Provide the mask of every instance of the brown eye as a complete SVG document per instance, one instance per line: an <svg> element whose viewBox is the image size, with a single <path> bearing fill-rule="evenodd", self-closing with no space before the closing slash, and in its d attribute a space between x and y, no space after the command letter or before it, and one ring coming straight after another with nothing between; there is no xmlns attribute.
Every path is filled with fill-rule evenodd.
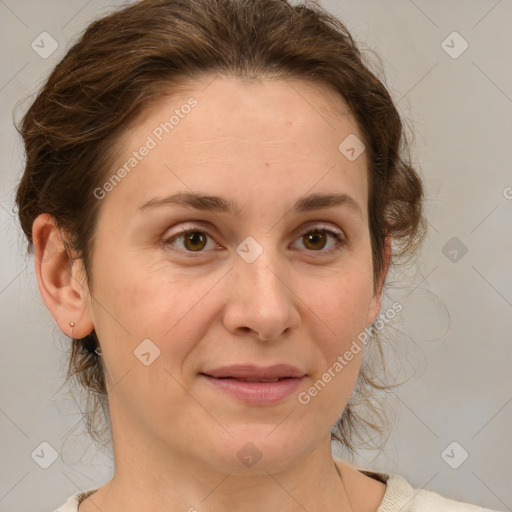
<svg viewBox="0 0 512 512"><path fill-rule="evenodd" d="M211 240L211 237L206 232L196 229L182 229L178 234L174 235L168 239L164 240L164 244L169 245L175 245L175 242L181 241L182 246L177 248L185 252L205 252L204 250L207 246L209 237ZM213 248L215 248L216 244L213 244Z"/></svg>
<svg viewBox="0 0 512 512"><path fill-rule="evenodd" d="M313 250L319 250L323 249L325 245L327 240L327 236L323 233L319 231L313 231L303 235L303 238L305 246Z"/></svg>
<svg viewBox="0 0 512 512"><path fill-rule="evenodd" d="M329 253L340 249L345 246L346 240L340 232L327 228L322 228L320 229L315 229L309 230L301 234L299 238L307 250L325 253ZM325 249L325 247L328 242L329 238L334 239L336 243L329 248Z"/></svg>
<svg viewBox="0 0 512 512"><path fill-rule="evenodd" d="M202 250L206 245L206 237L203 232L194 231L196 232L191 232L183 236L184 242L185 247L191 251Z"/></svg>

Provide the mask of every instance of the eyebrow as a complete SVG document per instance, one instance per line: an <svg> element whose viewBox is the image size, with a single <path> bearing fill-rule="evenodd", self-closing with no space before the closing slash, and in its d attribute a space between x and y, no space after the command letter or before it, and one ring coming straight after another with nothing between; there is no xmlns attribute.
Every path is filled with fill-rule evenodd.
<svg viewBox="0 0 512 512"><path fill-rule="evenodd" d="M159 207L175 205L192 208L199 210L234 214L241 217L244 214L242 208L235 202L229 199L219 196L208 195L199 193L183 192L179 192L172 195L161 198L155 197L139 207L140 212ZM291 209L295 212L299 213L339 206L346 206L363 218L363 213L361 208L357 202L350 196L346 194L311 194L302 197L297 200Z"/></svg>

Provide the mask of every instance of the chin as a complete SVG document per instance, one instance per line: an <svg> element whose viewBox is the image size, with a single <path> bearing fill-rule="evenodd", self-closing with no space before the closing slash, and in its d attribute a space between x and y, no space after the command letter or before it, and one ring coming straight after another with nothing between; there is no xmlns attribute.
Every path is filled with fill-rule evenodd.
<svg viewBox="0 0 512 512"><path fill-rule="evenodd" d="M303 457L307 455L308 447L304 445L303 438L292 423L285 426L274 423L256 424L252 423L233 426L227 428L231 435L224 433L222 441L211 453L217 453L219 458L218 462L234 474L262 474L278 472L297 462Z"/></svg>

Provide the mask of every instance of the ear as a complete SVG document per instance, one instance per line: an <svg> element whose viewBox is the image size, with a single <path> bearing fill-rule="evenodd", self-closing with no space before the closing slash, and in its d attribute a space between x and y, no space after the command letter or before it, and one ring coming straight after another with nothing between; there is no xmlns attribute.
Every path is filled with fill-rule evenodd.
<svg viewBox="0 0 512 512"><path fill-rule="evenodd" d="M367 325L372 324L376 319L381 308L383 289L391 261L391 238L388 234L385 238L383 252L383 265L374 290L374 294L371 300L367 320Z"/></svg>
<svg viewBox="0 0 512 512"><path fill-rule="evenodd" d="M53 216L46 213L38 216L34 221L32 229L35 256L34 260L39 289L45 304L57 322L62 332L68 336L78 338L88 335L95 328L87 308L90 295L85 280L85 275L81 259L71 259L67 252L59 229ZM74 322L75 326L71 327L69 322Z"/></svg>

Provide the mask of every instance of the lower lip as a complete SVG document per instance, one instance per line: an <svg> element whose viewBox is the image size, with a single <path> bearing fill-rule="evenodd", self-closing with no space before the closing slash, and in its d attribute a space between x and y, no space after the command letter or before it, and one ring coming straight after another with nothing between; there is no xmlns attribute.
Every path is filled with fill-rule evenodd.
<svg viewBox="0 0 512 512"><path fill-rule="evenodd" d="M297 390L304 377L296 378L288 378L275 382L250 382L233 379L223 378L216 378L202 374L202 376L219 389L224 391L244 402L255 405L269 405L277 403L288 397Z"/></svg>

